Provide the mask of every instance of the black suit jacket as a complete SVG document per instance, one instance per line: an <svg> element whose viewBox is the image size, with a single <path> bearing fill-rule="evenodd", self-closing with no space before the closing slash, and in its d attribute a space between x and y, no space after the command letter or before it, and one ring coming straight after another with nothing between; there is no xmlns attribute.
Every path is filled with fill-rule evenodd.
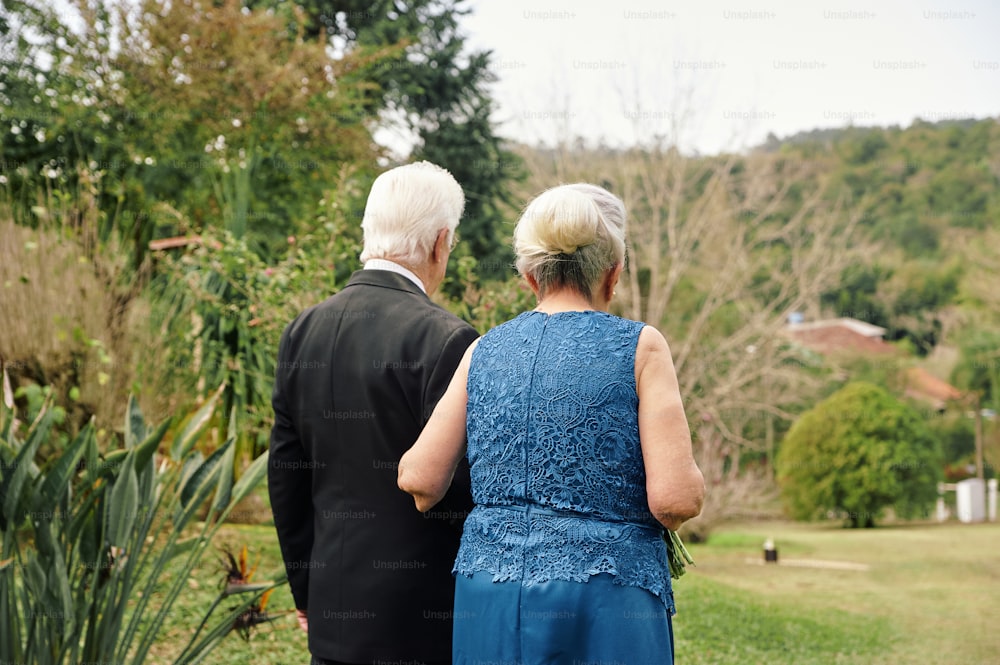
<svg viewBox="0 0 1000 665"><path fill-rule="evenodd" d="M457 551L464 517L471 508L467 465L459 469L447 498L426 516L415 510L412 498L397 488L397 465L402 454L414 443L476 333L471 326L435 304L405 277L388 271L364 270L356 272L342 291L300 314L286 329L281 338L272 403L276 415L270 443L269 495L295 606L308 611L310 651L320 658L358 663L385 660L450 660L454 581L450 573Z"/></svg>

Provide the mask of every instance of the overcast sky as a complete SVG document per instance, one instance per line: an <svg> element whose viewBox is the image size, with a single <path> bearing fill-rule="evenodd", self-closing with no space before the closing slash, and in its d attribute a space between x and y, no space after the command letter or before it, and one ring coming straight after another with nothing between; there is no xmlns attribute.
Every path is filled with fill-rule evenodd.
<svg viewBox="0 0 1000 665"><path fill-rule="evenodd" d="M917 117L932 121L957 117L1000 117L1000 2L985 0L886 0L870 2L820 2L773 0L762 3L708 0L689 2L642 0L469 0L474 13L463 24L471 47L494 50L494 69L499 79L494 88L502 134L524 141L549 143L574 136L616 144L644 141L657 134L678 137L683 147L706 153L739 149L761 143L769 131L781 136L813 128L853 125L909 125Z"/></svg>

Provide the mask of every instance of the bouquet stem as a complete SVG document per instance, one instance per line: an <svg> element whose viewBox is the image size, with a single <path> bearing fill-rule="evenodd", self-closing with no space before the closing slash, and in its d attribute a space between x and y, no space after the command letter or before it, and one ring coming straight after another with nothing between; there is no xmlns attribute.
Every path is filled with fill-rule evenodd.
<svg viewBox="0 0 1000 665"><path fill-rule="evenodd" d="M686 549L682 541L675 531L666 528L663 537L667 544L669 569L672 578L676 580L685 574L687 564L694 565L694 560Z"/></svg>

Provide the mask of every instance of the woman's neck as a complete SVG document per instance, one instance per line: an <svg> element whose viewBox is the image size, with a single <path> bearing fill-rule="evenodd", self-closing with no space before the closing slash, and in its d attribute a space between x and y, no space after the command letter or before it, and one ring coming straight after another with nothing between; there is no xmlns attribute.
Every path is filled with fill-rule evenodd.
<svg viewBox="0 0 1000 665"><path fill-rule="evenodd" d="M573 311L607 311L607 303L591 303L580 293L571 289L559 289L545 294L539 301L534 311L550 314Z"/></svg>

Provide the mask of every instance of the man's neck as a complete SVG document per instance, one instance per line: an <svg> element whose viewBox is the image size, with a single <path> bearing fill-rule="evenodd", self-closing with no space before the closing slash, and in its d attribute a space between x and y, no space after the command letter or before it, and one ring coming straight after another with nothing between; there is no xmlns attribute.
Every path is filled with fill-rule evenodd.
<svg viewBox="0 0 1000 665"><path fill-rule="evenodd" d="M425 293L427 293L427 278L419 270L415 270L411 267L397 261L391 259L379 258L374 258L368 260L364 265L364 269L373 269L384 270L397 273L405 277L415 284Z"/></svg>

